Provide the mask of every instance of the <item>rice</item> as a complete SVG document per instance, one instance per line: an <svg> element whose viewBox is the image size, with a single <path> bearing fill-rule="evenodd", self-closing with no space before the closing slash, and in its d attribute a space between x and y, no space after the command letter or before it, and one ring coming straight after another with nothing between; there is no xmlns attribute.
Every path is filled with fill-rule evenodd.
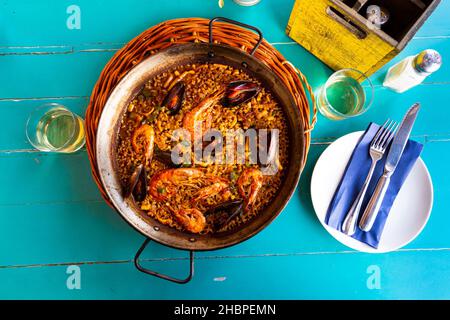
<svg viewBox="0 0 450 320"><path fill-rule="evenodd" d="M188 111L197 106L200 101L231 81L244 80L258 81L241 70L221 64L188 64L163 72L147 82L144 88L129 105L121 123L116 153L116 160L122 185L126 186L134 168L144 161L143 156L134 152L131 143L132 133L145 121L154 127L155 134L155 144L160 150L169 151L175 145L171 139L173 130L182 128L183 117ZM288 135L286 118L280 105L268 90L263 87L259 93L249 101L235 107L225 108L218 103L212 110L212 128L219 130L225 136L227 129L279 129L279 162L282 168L274 175L263 176L263 185L251 210L227 223L220 231L230 230L247 221L262 211L275 197L284 177L288 162ZM207 181L197 180L178 186L177 192L167 200L161 201L154 199L150 194L138 204L148 215L169 226L183 230L183 226L175 219L171 209L194 206L202 212L224 201L223 194L216 194L194 204L190 202L198 190L209 185ZM241 199L236 186L236 180L245 169L259 166L247 164L225 164L203 163L192 166L205 169L206 175L226 179L230 184L227 200ZM165 96L172 85L181 79L185 84L185 95L182 108L178 114L171 115L160 107ZM146 169L148 182L155 173L169 167L154 158ZM207 226L201 233L209 233L217 231L217 219L223 219L223 214L207 215Z"/></svg>

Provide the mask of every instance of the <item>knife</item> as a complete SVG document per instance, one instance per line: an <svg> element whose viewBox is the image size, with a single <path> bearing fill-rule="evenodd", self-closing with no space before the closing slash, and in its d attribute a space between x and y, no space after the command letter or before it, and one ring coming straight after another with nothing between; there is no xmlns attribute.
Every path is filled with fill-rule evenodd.
<svg viewBox="0 0 450 320"><path fill-rule="evenodd" d="M407 112L394 138L388 153L383 175L379 179L373 194L363 214L359 224L360 229L367 232L371 229L377 216L389 184L390 178L394 172L398 164L408 140L420 107L420 103L415 103Z"/></svg>

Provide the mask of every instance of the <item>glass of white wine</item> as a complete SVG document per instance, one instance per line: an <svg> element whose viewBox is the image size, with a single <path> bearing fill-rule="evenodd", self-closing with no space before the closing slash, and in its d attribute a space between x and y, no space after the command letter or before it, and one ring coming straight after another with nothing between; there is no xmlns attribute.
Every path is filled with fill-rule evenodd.
<svg viewBox="0 0 450 320"><path fill-rule="evenodd" d="M334 120L340 120L360 115L367 111L373 103L374 91L373 86L369 78L359 71L352 69L343 69L333 73L319 90L316 101L319 111L328 118Z"/></svg>
<svg viewBox="0 0 450 320"><path fill-rule="evenodd" d="M33 110L29 116L26 125L26 134L29 141L35 148L41 151L50 152L72 153L80 149L85 143L85 137L84 122L82 118L61 105L56 103L48 103L40 106Z"/></svg>

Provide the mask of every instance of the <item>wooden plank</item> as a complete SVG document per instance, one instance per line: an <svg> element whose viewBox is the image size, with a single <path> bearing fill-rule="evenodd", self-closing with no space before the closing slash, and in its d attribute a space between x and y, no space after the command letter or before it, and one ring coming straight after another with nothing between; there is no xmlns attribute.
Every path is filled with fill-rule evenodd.
<svg viewBox="0 0 450 320"><path fill-rule="evenodd" d="M149 276L137 271L129 261L109 264L89 264L80 266L80 289L68 290L66 283L71 271L67 274L67 266L0 269L0 298L7 299L199 299L374 299L450 299L448 288L450 284L448 259L450 254L448 250L438 251L403 252L380 255L359 254L337 254L274 256L216 259L197 259L195 263L195 275L193 280L185 285L178 285ZM178 277L185 277L187 270L187 260L182 260L143 262L147 266ZM432 265L434 272L429 272Z"/></svg>
<svg viewBox="0 0 450 320"><path fill-rule="evenodd" d="M72 54L34 55L9 55L0 57L0 67L3 71L0 76L0 81L2 85L0 89L0 97L11 99L15 98L38 97L84 96L90 95L92 89L103 67L113 54L112 52L79 52Z"/></svg>
<svg viewBox="0 0 450 320"><path fill-rule="evenodd" d="M90 166L85 152L81 151L75 154L19 153L3 154L0 157L0 167L3 173L0 177L0 182L2 186L10 186L4 188L1 193L0 200L0 205L8 205L55 202L86 201L101 200L100 195L92 178L90 172Z"/></svg>
<svg viewBox="0 0 450 320"><path fill-rule="evenodd" d="M433 136L437 135L446 140L450 129L444 119L448 119L450 113L450 109L446 108L447 102L446 92L449 90L449 85L422 85L412 89L400 95L384 87L376 87L375 92L375 100L372 107L363 115L341 121L336 121L330 120L320 115L316 127L312 134L313 138L338 137L350 132L358 130L365 130L369 122L383 123L388 118L400 121L408 108L415 102L420 102L422 107L412 132L412 135L419 138L426 135Z"/></svg>
<svg viewBox="0 0 450 320"><path fill-rule="evenodd" d="M284 29L287 23L293 3L292 1L265 1L254 7L242 7L230 1L227 2L223 9L218 8L217 1L194 0L186 1L179 1L176 5L170 1L163 2L156 0L145 1L135 0L128 1L124 10L123 2L116 0L106 3L99 1L77 0L75 4L81 9L81 29L69 30L66 25L66 21L69 16L66 11L71 3L59 3L52 1L47 1L43 11L41 2L27 1L1 4L2 19L0 26L5 32L3 46L14 46L59 45L66 44L73 45L87 43L126 42L146 29L165 20L186 17L202 17L211 18L217 16L223 16L253 25L261 28L266 39L270 41L287 41L288 37L284 33Z"/></svg>
<svg viewBox="0 0 450 320"><path fill-rule="evenodd" d="M3 238L9 237L8 241L1 241L0 265L6 266L26 264L51 263L85 261L128 259L133 256L133 250L137 250L142 241L142 237L124 222L115 212L102 202L84 202L82 203L50 204L41 204L1 207L0 212L0 218L4 229ZM155 246L152 252L159 258L160 247Z"/></svg>

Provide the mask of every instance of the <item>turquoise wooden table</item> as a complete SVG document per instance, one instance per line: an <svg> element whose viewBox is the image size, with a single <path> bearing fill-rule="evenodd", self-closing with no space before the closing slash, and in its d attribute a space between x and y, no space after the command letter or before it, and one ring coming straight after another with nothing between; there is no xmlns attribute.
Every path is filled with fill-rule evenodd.
<svg viewBox="0 0 450 320"><path fill-rule="evenodd" d="M335 123L319 115L307 164L296 192L285 210L270 226L249 241L224 250L196 254L196 275L191 283L181 286L144 275L134 268L132 258L144 238L130 227L104 203L91 177L86 150L71 154L50 154L34 151L26 140L24 128L27 115L36 106L50 101L66 105L79 114L84 114L91 91L103 67L116 51L132 38L147 28L164 20L181 17L206 17L223 16L241 21L261 28L267 40L303 71L315 89L332 71L286 36L284 31L294 0L263 0L257 6L245 8L226 0L224 9L219 9L215 0L166 1L138 0L6 1L0 3L0 165L0 298L129 299L195 299L248 298L301 299L305 298L346 299L450 298L450 161L450 109L449 105L450 79L450 1L444 1L398 57L372 77L376 86L376 105L363 116ZM330 142L349 132L364 129L370 120L381 122L387 117L399 119L409 106L418 100L424 105L413 131L414 138L424 143L423 157L433 177L435 197L431 219L421 235L406 247L393 253L374 255L355 252L336 242L320 225L312 208L309 187L312 170L317 159ZM383 88L381 82L387 68L400 59L426 48L433 48L441 52L444 62L441 70L427 79L422 85L400 95ZM181 276L188 270L187 253L154 244L144 254L145 264L155 269ZM73 17L79 13L80 21Z"/></svg>

